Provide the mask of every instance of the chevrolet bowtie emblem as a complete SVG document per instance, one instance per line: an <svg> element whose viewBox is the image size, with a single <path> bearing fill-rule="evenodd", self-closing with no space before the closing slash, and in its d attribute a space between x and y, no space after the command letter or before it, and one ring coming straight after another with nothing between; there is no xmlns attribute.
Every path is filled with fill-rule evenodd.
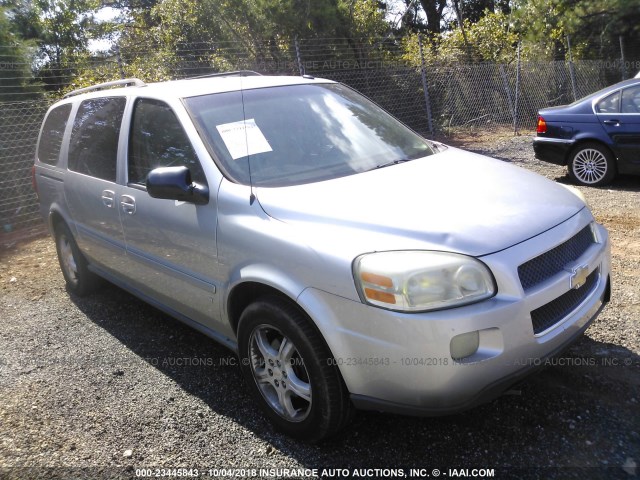
<svg viewBox="0 0 640 480"><path fill-rule="evenodd" d="M584 285L587 279L588 275L588 265L578 266L573 268L569 270L571 272L570 281L570 287L573 289L577 289Z"/></svg>

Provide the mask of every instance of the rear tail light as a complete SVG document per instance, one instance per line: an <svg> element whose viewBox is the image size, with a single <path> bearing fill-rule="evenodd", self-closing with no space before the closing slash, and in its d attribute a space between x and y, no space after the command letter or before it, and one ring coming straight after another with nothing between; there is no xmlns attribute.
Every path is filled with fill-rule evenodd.
<svg viewBox="0 0 640 480"><path fill-rule="evenodd" d="M39 196L38 187L36 179L36 169L35 165L34 165L31 170L31 177L32 187L36 194L36 196Z"/></svg>
<svg viewBox="0 0 640 480"><path fill-rule="evenodd" d="M543 117L539 116L538 117L537 123L537 127L536 131L538 134L547 132L547 126L545 121Z"/></svg>

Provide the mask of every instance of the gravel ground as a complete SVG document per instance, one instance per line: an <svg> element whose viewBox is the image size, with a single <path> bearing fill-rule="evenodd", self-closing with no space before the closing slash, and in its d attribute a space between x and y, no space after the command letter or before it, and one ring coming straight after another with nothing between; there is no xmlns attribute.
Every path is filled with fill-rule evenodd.
<svg viewBox="0 0 640 480"><path fill-rule="evenodd" d="M83 299L67 295L51 238L39 238L0 249L0 478L73 478L135 477L137 468L198 468L201 477L209 475L209 469L311 469L336 468L353 470L367 468L423 468L425 478L439 468L443 477L457 476L463 468L492 468L497 478L637 478L640 470L640 177L627 177L604 189L582 188L596 216L610 231L613 247L613 300L580 340L551 365L496 401L461 414L439 418L414 418L361 412L341 435L319 446L304 445L274 432L253 405L244 387L233 355L210 340L115 287L108 285L98 293ZM565 170L533 159L530 137L465 138L459 144L532 170L560 182L568 182ZM293 473L282 470L256 476L288 478ZM355 471L366 476L391 472ZM344 472L325 472L328 479ZM251 471L229 473L253 476Z"/></svg>

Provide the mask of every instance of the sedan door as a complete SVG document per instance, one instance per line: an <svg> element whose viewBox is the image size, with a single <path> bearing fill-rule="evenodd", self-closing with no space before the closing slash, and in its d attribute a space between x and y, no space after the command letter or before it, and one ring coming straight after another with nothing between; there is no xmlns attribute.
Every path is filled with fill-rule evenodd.
<svg viewBox="0 0 640 480"><path fill-rule="evenodd" d="M622 164L640 164L640 83L616 92L599 101L596 105L596 111L600 122L612 141L617 154Z"/></svg>
<svg viewBox="0 0 640 480"><path fill-rule="evenodd" d="M164 307L218 331L224 328L216 321L219 317L218 286L214 278L217 270L216 233L217 214L215 196L212 191L208 204L202 205L186 202L153 198L146 192L145 184L148 173L156 167L185 166L190 170L193 181L207 187L207 179L190 141L173 110L165 103L157 100L138 98L133 107L128 149L127 182L122 188L118 199L126 241L128 259L127 275L141 292ZM211 185L213 191L217 191L217 185Z"/></svg>

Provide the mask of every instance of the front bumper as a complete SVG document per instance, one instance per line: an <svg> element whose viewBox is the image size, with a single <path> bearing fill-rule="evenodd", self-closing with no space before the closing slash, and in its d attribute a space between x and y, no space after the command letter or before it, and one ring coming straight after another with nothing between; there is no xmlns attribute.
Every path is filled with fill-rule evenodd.
<svg viewBox="0 0 640 480"><path fill-rule="evenodd" d="M573 148L574 140L543 137L535 137L533 140L533 147L536 158L547 162L563 166L567 164L567 158L569 151Z"/></svg>
<svg viewBox="0 0 640 480"><path fill-rule="evenodd" d="M525 293L520 283L517 271L519 265L569 239L593 219L586 208L559 226L511 248L482 258L494 273L499 291L497 297L472 305L435 312L408 314L383 310L315 289L306 289L297 300L316 322L328 344L356 406L360 408L409 414L436 415L460 411L493 398L526 375L550 356L556 355L579 336L597 316L608 299L610 270L610 249L607 232L603 227L597 226L599 242L592 245L579 259L581 265L588 265L590 273L596 271L598 279L587 296L566 317L539 334L534 333L530 312L553 301L570 290L570 273L562 271ZM476 353L459 361L452 360L450 344L455 335L479 331L479 347Z"/></svg>

